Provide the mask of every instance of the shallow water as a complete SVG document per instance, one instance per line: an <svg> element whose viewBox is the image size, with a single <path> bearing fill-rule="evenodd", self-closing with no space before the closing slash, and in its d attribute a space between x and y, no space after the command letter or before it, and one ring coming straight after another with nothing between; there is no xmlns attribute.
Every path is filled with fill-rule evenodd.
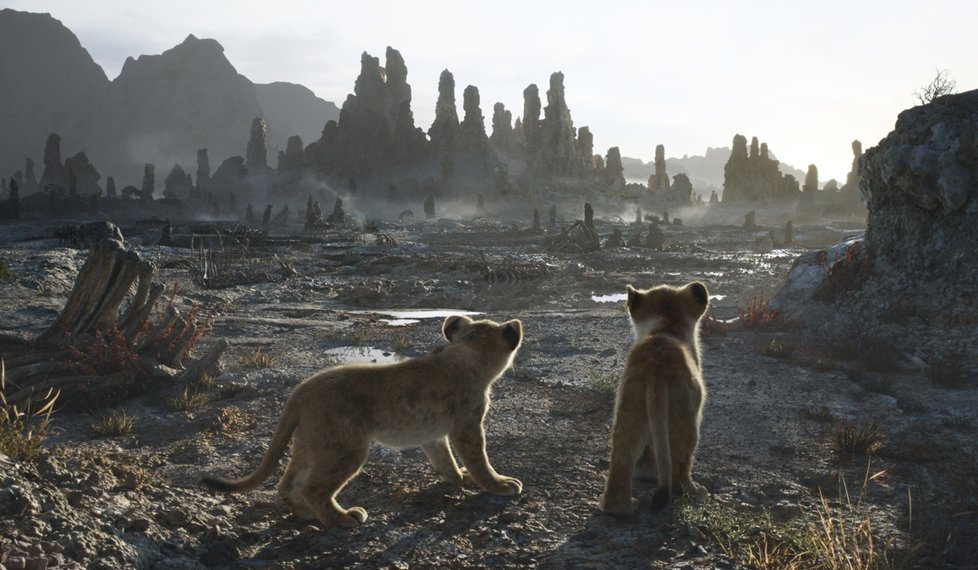
<svg viewBox="0 0 978 570"><path fill-rule="evenodd" d="M324 353L336 360L338 364L362 364L385 363L393 363L404 359L405 357L392 352L382 350L375 347L367 346L343 346L329 349L324 352Z"/></svg>
<svg viewBox="0 0 978 570"><path fill-rule="evenodd" d="M407 309L405 310L386 310L364 311L356 311L360 314L376 314L391 317L387 319L380 319L380 321L392 326L407 326L419 323L422 319L441 318L457 315L472 316L483 314L481 312L447 309Z"/></svg>

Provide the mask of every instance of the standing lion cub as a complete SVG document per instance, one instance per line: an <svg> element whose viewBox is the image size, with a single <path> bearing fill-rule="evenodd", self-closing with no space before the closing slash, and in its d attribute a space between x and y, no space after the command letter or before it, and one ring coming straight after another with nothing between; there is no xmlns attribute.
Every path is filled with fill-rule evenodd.
<svg viewBox="0 0 978 570"><path fill-rule="evenodd" d="M698 327L708 303L709 295L703 283L695 282L679 288L664 285L641 291L627 285L627 305L635 334L635 341L629 353L625 370L617 390L612 439L612 450L605 490L599 500L599 509L612 515L628 515L634 512L638 501L632 498L632 477L638 461L641 476L657 476L658 486L652 502L653 511L661 509L676 490L699 495L705 494L707 490L691 479L693 455L697 446L706 390L701 374Z"/></svg>
<svg viewBox="0 0 978 570"><path fill-rule="evenodd" d="M292 457L277 489L297 517L318 519L325 527L353 527L365 521L368 513L361 507L342 508L335 497L362 468L372 441L395 447L421 447L440 478L455 485L470 478L488 492L499 495L519 495L523 484L515 478L499 475L488 462L483 421L488 408L491 384L509 367L522 340L522 326L519 319L500 324L487 320L474 321L464 316L450 316L444 321L442 330L449 343L424 356L393 364L340 366L317 373L300 384L287 401L269 447L256 471L236 481L206 476L203 481L213 489L228 492L243 492L259 486L272 472L293 436ZM449 443L460 456L466 470L459 470Z"/></svg>

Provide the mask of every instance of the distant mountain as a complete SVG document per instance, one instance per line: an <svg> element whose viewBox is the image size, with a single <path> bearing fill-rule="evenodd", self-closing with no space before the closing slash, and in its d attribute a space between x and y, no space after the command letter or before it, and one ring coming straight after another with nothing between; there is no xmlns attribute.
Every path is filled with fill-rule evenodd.
<svg viewBox="0 0 978 570"><path fill-rule="evenodd" d="M681 158L666 158L666 171L671 178L680 173L686 173L692 183L694 188L701 193L713 190L722 191L724 179L724 169L732 150L728 147L708 147L704 155L685 155ZM624 175L628 181L646 183L654 170L654 165L651 161L647 163L638 158L623 157ZM799 181L804 182L805 172L782 162L778 167L782 173L794 175ZM775 153L770 153L771 157L776 159Z"/></svg>
<svg viewBox="0 0 978 570"><path fill-rule="evenodd" d="M24 168L25 157L30 156L36 162L37 176L41 174L43 151L47 135L56 130L62 137L64 147L77 148L84 133L81 125L91 113L93 103L104 98L109 88L109 82L102 68L97 65L73 33L48 14L36 14L4 9L0 11L0 177L7 177L16 170Z"/></svg>
<svg viewBox="0 0 978 570"><path fill-rule="evenodd" d="M255 84L259 103L269 128L268 142L269 160L274 167L274 159L279 149L284 150L287 138L298 134L306 145L319 139L325 123L329 120L338 120L340 109L332 102L326 101L316 96L310 89L298 84L283 82L276 82L268 84Z"/></svg>
<svg viewBox="0 0 978 570"><path fill-rule="evenodd" d="M275 166L275 154L292 134L299 134L307 143L318 138L325 121L338 118L339 110L301 85L282 83L256 85L239 73L225 57L223 47L215 40L188 36L182 43L158 55L145 55L127 59L119 76L110 82L70 30L48 14L34 14L7 9L0 11L0 124L4 132L0 138L0 176L5 177L24 167L25 156L34 158L39 174L46 136L53 131L61 135L63 158L84 150L104 178L113 174L119 183L139 183L144 162L156 163L158 181L165 177L174 163L180 163L189 173L195 170L195 150L208 147L212 170L231 155L244 155L252 119L263 116L269 124L269 163Z"/></svg>

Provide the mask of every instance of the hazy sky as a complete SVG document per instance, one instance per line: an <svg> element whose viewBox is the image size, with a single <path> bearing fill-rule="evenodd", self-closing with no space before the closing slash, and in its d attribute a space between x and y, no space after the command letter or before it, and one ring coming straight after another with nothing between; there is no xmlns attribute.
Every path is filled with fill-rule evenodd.
<svg viewBox="0 0 978 570"><path fill-rule="evenodd" d="M517 116L522 113L522 89L536 82L544 96L551 71L564 71L568 104L576 126L590 126L599 153L616 144L624 155L651 160L655 144L665 144L667 157L703 153L707 146L729 146L735 132L765 140L779 159L802 169L815 162L823 182L832 176L843 181L851 163L850 141L858 137L868 149L892 129L898 112L914 104L913 92L933 78L937 68L947 68L961 91L978 88L977 1L725 1L625 2L527 1L284 1L198 1L134 2L126 0L5 0L0 7L50 13L72 29L110 79L117 76L126 57L159 53L182 41L188 33L220 41L235 68L255 82L288 81L304 84L323 98L341 104L353 87L363 50L382 58L387 44L399 49L407 62L416 122L426 130L432 121L439 73L447 67L455 74L458 100L466 84L479 86L488 131L494 102L501 101Z"/></svg>

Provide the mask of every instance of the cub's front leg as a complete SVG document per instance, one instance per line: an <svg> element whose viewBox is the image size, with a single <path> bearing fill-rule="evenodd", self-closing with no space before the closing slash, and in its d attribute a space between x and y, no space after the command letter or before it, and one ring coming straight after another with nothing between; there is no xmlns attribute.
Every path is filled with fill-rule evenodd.
<svg viewBox="0 0 978 570"><path fill-rule="evenodd" d="M452 453L447 436L446 436L422 446L422 449L429 461L441 480L451 484L461 485L465 477L463 473L459 468Z"/></svg>
<svg viewBox="0 0 978 570"><path fill-rule="evenodd" d="M496 495L511 496L520 494L522 490L522 484L518 479L501 475L496 472L490 464L486 452L486 443L484 430L480 416L479 421L461 423L450 435L451 443L458 453L465 467L464 474L469 476L481 487L488 492Z"/></svg>

